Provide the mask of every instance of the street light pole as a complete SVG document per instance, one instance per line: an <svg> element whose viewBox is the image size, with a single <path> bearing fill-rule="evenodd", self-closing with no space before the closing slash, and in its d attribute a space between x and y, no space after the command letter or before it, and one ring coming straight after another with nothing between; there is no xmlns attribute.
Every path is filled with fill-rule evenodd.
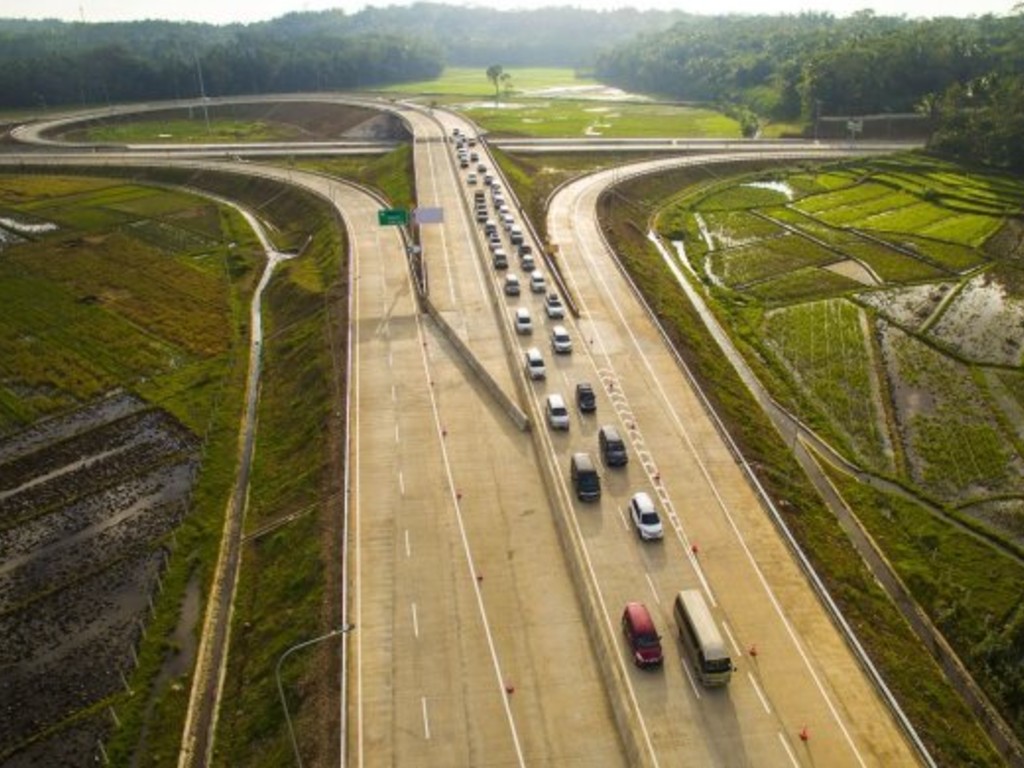
<svg viewBox="0 0 1024 768"><path fill-rule="evenodd" d="M283 688L280 675L281 664L287 656L296 651L334 637L344 634L356 628L354 624L346 624L327 633L306 641L297 644L285 650L278 659L275 669L275 676L280 699L285 714L288 731L294 754L296 765L302 768L302 762L297 742Z"/></svg>

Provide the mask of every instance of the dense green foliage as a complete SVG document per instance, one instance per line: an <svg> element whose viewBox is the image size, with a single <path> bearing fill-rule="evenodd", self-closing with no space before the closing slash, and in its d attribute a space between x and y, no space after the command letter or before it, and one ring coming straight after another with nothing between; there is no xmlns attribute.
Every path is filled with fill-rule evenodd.
<svg viewBox="0 0 1024 768"><path fill-rule="evenodd" d="M349 89L436 76L443 68L440 50L435 46L398 32L353 34L345 24L298 25L295 15L262 24L222 27L154 21L128 23L88 24L54 22L0 22L0 107L50 106L241 94Z"/></svg>
<svg viewBox="0 0 1024 768"><path fill-rule="evenodd" d="M566 7L520 12L508 12L418 2L408 7L368 8L351 15L338 10L289 14L269 22L221 26L154 21L94 24L0 19L0 107L43 107L61 104L89 104L157 99L259 93L348 89L435 78L447 63L485 68L498 60L507 66L581 66L593 61L600 46L622 42L641 32L664 28L684 15L676 12L586 11Z"/></svg>
<svg viewBox="0 0 1024 768"><path fill-rule="evenodd" d="M944 154L1016 170L1024 169L1024 102L1021 75L1024 53L1024 16L918 20L874 16L869 10L841 20L825 14L688 18L664 32L641 36L602 55L595 70L601 79L632 90L663 94L674 99L708 101L731 106L750 134L757 128L755 114L781 120L803 119L813 123L815 135L842 135L847 128L847 116L919 114L919 132L935 130L934 148ZM892 136L893 120L876 121L875 136Z"/></svg>
<svg viewBox="0 0 1024 768"><path fill-rule="evenodd" d="M965 84L955 83L941 97L933 102L939 127L931 143L932 150L960 159L978 162L1019 172L1024 170L1024 74L1011 74L1006 76L990 75Z"/></svg>
<svg viewBox="0 0 1024 768"><path fill-rule="evenodd" d="M879 17L865 11L843 20L828 15L703 17L688 19L661 33L638 38L605 54L597 65L598 76L631 89L664 94L678 99L745 103L760 113L782 118L813 117L819 109L833 115L911 112L929 95L940 93L954 83L966 83L997 69L1015 70L1020 59L1016 49L1024 38L1024 21L1020 17L916 20Z"/></svg>

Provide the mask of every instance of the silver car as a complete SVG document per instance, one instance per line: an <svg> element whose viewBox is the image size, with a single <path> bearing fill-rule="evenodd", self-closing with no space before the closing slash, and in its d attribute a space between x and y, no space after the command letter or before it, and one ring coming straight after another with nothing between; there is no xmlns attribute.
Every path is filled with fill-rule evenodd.
<svg viewBox="0 0 1024 768"><path fill-rule="evenodd" d="M549 425L552 429L563 430L568 430L570 425L569 412L563 397L559 394L549 394L546 399L545 409Z"/></svg>

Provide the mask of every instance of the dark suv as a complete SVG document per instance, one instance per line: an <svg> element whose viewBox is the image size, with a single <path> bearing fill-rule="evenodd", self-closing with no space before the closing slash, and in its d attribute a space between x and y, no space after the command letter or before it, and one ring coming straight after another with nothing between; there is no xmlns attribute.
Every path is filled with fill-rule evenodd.
<svg viewBox="0 0 1024 768"><path fill-rule="evenodd" d="M591 385L587 382L581 382L576 385L575 399L579 411L588 413L596 411L597 404L595 393Z"/></svg>
<svg viewBox="0 0 1024 768"><path fill-rule="evenodd" d="M603 461L609 466L625 466L628 462L628 455L625 444L615 428L609 424L600 428L598 436L599 448Z"/></svg>

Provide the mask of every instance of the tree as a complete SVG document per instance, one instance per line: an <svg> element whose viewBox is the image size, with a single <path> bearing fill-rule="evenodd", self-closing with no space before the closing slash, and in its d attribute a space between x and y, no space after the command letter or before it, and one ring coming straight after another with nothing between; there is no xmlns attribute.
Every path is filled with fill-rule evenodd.
<svg viewBox="0 0 1024 768"><path fill-rule="evenodd" d="M502 65L498 64L493 64L487 68L486 73L487 78L491 81L495 89L495 102L497 107L500 94L500 87L504 74L505 74Z"/></svg>

